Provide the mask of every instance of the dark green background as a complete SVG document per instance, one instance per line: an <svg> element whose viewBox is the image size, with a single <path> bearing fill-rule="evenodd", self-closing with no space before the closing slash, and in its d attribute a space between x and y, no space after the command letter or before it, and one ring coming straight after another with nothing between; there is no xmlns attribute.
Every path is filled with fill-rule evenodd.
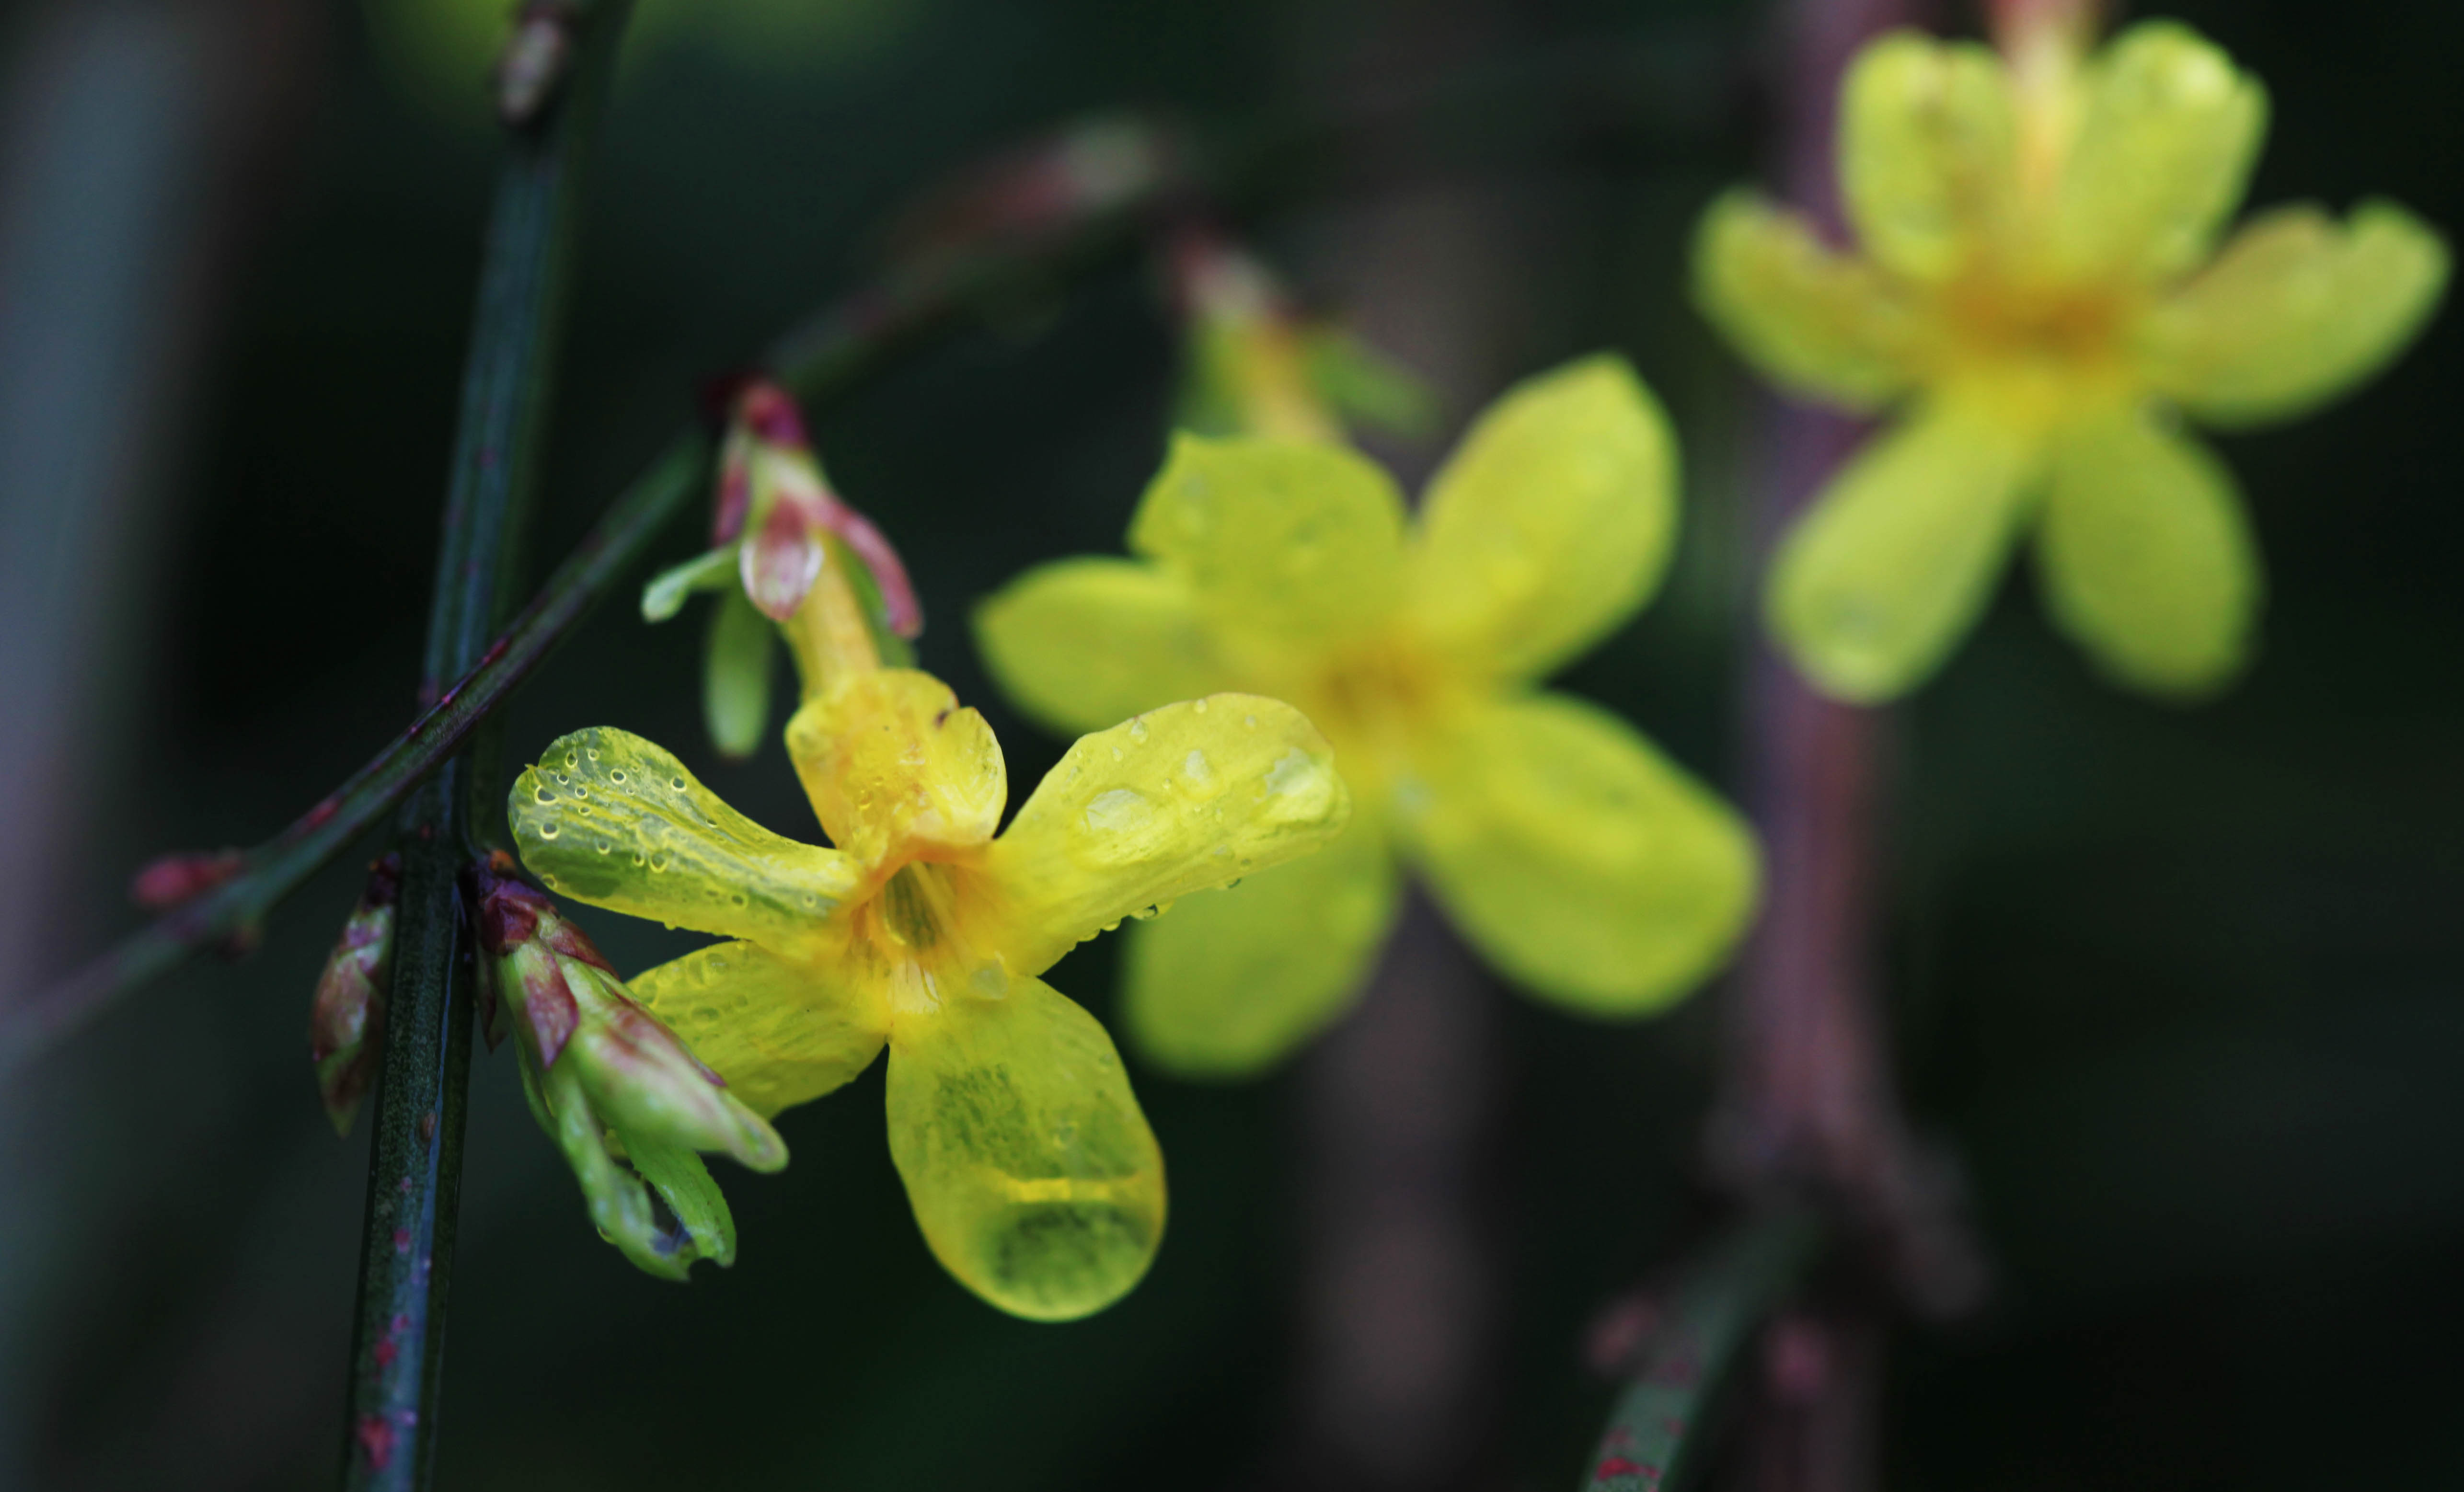
<svg viewBox="0 0 2464 1492"><path fill-rule="evenodd" d="M1892 999L1913 1108L1962 1154L2004 1282L1988 1316L1954 1334L1904 1333L1891 1376L1890 1486L1965 1492L2461 1484L2464 1306L2464 721L2457 666L2464 343L2451 316L2364 396L2295 427L2221 443L2247 488L2271 569L2265 657L2232 698L2184 713L2111 693L2043 625L2023 572L1956 663L1894 721L1896 804L1881 876ZM500 1053L476 1071L440 1484L451 1488L1240 1487L1283 1432L1297 1223L1289 1078L1225 1091L1140 1080L1173 1169L1173 1232L1146 1286L1098 1320L1059 1328L1002 1319L944 1278L916 1237L882 1140L880 1070L781 1122L796 1163L777 1178L723 1174L743 1237L741 1262L680 1289L641 1277L599 1240ZM344 775L407 717L492 150L388 90L341 9L316 54L317 82L208 348L209 389L183 458L125 777L91 841L92 937L134 922L111 904L126 869L159 846L253 842ZM690 406L693 385L864 272L881 214L951 167L1075 111L1132 101L1221 122L1359 89L1362 36L1418 23L1419 6L907 0L876 44L832 67L754 75L685 49L641 62L608 128L590 213L541 553L559 554ZM365 1143L326 1130L301 1047L308 989L357 877L338 867L280 913L253 959L191 970L117 1011L41 1074L25 1099L53 1169L33 1205L71 1215L21 1331L20 1425L46 1482L74 1487L320 1485L335 1464ZM1688 541L1670 592L1571 676L1716 779L1731 780L1740 602L1733 472L1751 469L1752 392L1682 300L1682 250L1694 209L1762 159L1761 110L1739 77L1763 34L1758 8L1555 2L1494 7L1492 58L1647 45L1687 84L1578 141L1509 116L1419 154L1397 150L1254 225L1305 288L1325 279L1342 201L1460 180L1500 215L1515 336L1485 354L1512 375L1602 345L1624 349L1671 405L1688 444ZM1128 265L939 345L820 423L833 476L904 547L932 620L920 656L992 717L1022 794L1059 750L1001 707L967 646L967 606L1024 564L1111 549L1162 442L1172 347L1148 274ZM1683 1237L1715 998L1636 1029L1578 1027L1502 992L1500 1200L1511 1318L1505 1440L1485 1485L1570 1487L1608 1397L1577 1360L1586 1318ZM2391 195L2453 230L2464 224L2453 74L2464 29L2451 6L2205 3L2177 9L2267 80L2277 120L2254 201ZM583 724L618 724L669 744L746 812L791 834L811 828L777 745L742 768L714 763L694 714L700 616L647 629L624 601L603 610L510 713L513 759ZM587 916L621 968L684 945L642 924ZM1053 982L1106 1013L1111 954L1099 943L1064 963Z"/></svg>

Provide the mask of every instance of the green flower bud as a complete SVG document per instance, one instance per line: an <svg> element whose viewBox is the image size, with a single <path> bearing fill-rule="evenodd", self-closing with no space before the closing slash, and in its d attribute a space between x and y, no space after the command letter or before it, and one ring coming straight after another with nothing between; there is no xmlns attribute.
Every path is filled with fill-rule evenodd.
<svg viewBox="0 0 2464 1492"><path fill-rule="evenodd" d="M587 937L541 893L511 876L511 862L500 855L469 872L483 975L484 1014L492 1043L511 1031L532 1112L577 1174L597 1230L639 1267L662 1278L683 1280L696 1259L731 1264L736 1252L732 1217L697 1152L723 1152L753 1171L775 1172L787 1164L786 1147L770 1125L738 1100L677 1036L634 998Z"/></svg>

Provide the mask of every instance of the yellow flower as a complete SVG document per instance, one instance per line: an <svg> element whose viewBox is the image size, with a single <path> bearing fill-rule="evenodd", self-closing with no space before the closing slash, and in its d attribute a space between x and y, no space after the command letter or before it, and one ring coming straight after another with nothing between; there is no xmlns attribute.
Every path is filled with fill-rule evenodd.
<svg viewBox="0 0 2464 1492"><path fill-rule="evenodd" d="M997 838L1007 791L1003 758L987 724L935 677L880 667L848 574L854 561L833 541L829 564L786 630L806 682L805 702L787 726L787 749L834 849L794 843L749 822L651 742L607 728L560 739L514 785L509 811L525 864L561 896L729 938L633 979L630 989L762 1116L822 1096L855 1077L887 1044L889 1143L929 1246L954 1276L999 1307L1031 1319L1068 1320L1103 1308L1138 1282L1159 1244L1166 1204L1161 1156L1108 1035L1089 1014L1037 977L1080 940L1313 848L1341 832L1351 804L1325 740L1296 710L1273 700L1226 693L1156 711L1078 740Z"/></svg>
<svg viewBox="0 0 2464 1492"><path fill-rule="evenodd" d="M2153 693L2191 696L2222 688L2248 660L2263 586L2257 551L2231 473L2177 418L2232 428L2294 417L2347 389L2388 362L2422 325L2442 292L2448 258L2439 237L2398 206L2365 202L2342 223L2311 204L2270 210L2215 250L2259 146L2267 108L2261 87L2205 39L2172 22L2139 23L2092 55L2062 7L2028 7L2003 52L1899 32L1868 46L1843 81L1839 182L1860 253L1836 254L1799 216L1741 192L1708 211L1697 246L1698 298L1746 355L1781 384L1854 410L1896 410L1900 419L1847 466L1782 545L1771 579L1767 618L1780 642L1819 689L1849 701L1882 701L1918 685L1944 660L1990 599L2009 552L2030 531L2053 619L2115 680Z"/></svg>
<svg viewBox="0 0 2464 1492"><path fill-rule="evenodd" d="M1498 968L1560 1007L1595 1017L1632 1017L1668 1004L1724 960L1752 904L1756 857L1737 816L1615 714L1531 683L1586 649L1639 607L1661 579L1676 525L1673 443L1661 413L1623 362L1600 357L1512 389L1478 422L1432 485L1417 524L1386 473L1352 450L1326 445L1182 435L1142 502L1128 537L1144 562L1086 557L1025 574L979 610L979 636L990 665L1023 709L1064 729L1221 687L1293 699L1331 738L1362 809L1334 847L1138 930L1127 952L1127 1019L1133 1040L1159 1064L1187 1075L1244 1075L1275 1062L1339 1015L1361 985L1397 907L1397 856L1424 874L1461 930Z"/></svg>

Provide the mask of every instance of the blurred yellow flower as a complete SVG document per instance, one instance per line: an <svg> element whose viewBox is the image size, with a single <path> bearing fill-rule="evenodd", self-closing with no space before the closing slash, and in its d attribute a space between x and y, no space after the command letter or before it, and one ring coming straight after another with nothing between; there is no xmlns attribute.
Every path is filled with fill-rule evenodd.
<svg viewBox="0 0 2464 1492"><path fill-rule="evenodd" d="M759 1115L818 1098L855 1077L887 1044L889 1142L928 1245L954 1276L1000 1308L1036 1320L1076 1319L1108 1306L1137 1283L1159 1246L1166 1206L1161 1156L1109 1036L1093 1018L1037 977L1080 940L1333 840L1352 805L1326 741L1296 710L1274 700L1226 693L1161 709L1078 740L996 839L1008 790L1002 755L985 721L928 673L881 667L846 549L834 539L819 579L785 628L804 679L804 703L787 726L787 748L833 849L794 843L755 824L715 797L660 747L616 729L588 730L560 739L514 785L509 811L525 864L559 895L731 939L644 973L630 989Z"/></svg>
<svg viewBox="0 0 2464 1492"><path fill-rule="evenodd" d="M1895 410L1898 421L1847 465L1782 545L1770 580L1767 619L1780 643L1819 689L1849 701L1882 701L1917 686L1942 663L1988 602L2012 547L2033 531L2043 593L2056 620L2113 679L2149 692L2192 697L2230 683L2252 652L2262 569L2232 475L2176 417L2233 428L2298 416L2349 388L2391 360L2426 320L2442 291L2449 258L2439 237L2398 206L2365 202L2342 223L2312 204L2273 209L2215 248L2259 147L2267 111L2262 88L2215 47L2178 23L2141 22L2091 55L2078 8L2021 5L2001 52L1899 32L1868 46L1842 84L1838 172L1859 253L1836 253L1800 216L1742 191L1716 203L1699 230L1696 287L1704 309L1766 374L1792 389L1855 410Z"/></svg>
<svg viewBox="0 0 2464 1492"><path fill-rule="evenodd" d="M1397 856L1425 874L1460 929L1497 967L1559 1007L1596 1017L1633 1017L1671 1003L1726 958L1752 906L1757 865L1749 833L1730 809L1612 713L1532 685L1639 610L1662 577L1676 526L1674 445L1660 408L1621 361L1597 357L1514 388L1481 418L1434 482L1416 524L1388 475L1357 453L1330 444L1180 435L1133 521L1128 541L1142 560L1081 558L1034 569L981 606L977 623L986 661L1023 709L1064 730L1225 687L1291 699L1326 731L1362 804L1352 827L1332 848L1140 929L1127 951L1127 1024L1139 1046L1183 1075L1246 1075L1278 1061L1343 1012L1361 986L1398 906Z"/></svg>

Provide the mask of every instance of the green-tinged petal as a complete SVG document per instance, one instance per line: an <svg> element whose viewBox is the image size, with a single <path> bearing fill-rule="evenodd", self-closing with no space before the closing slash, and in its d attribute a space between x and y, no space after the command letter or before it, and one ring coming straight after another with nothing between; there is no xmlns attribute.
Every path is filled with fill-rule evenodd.
<svg viewBox="0 0 2464 1492"><path fill-rule="evenodd" d="M1021 977L998 999L960 996L935 1013L902 1019L892 1041L886 1095L891 1150L928 1245L955 1278L998 1308L1030 1319L1059 1322L1092 1314L1125 1295L1146 1272L1160 1244L1167 1208L1162 1156L1108 1034L1090 1015L1040 980Z"/></svg>
<svg viewBox="0 0 2464 1492"><path fill-rule="evenodd" d="M2048 603L2059 624L2118 681L2150 692L2187 696L2211 692L2232 680L2249 659L2263 589L2261 563L2235 484L2220 461L2194 439L2158 426L2145 411L2117 411L2060 432L2053 448L2037 557Z"/></svg>
<svg viewBox="0 0 2464 1492"><path fill-rule="evenodd" d="M642 1177L657 1193L692 1244L694 1254L726 1268L736 1261L737 1238L732 1214L720 1189L698 1153L690 1149L621 1132L628 1161Z"/></svg>
<svg viewBox="0 0 2464 1492"><path fill-rule="evenodd" d="M640 603L644 621L654 625L674 617L690 595L697 592L737 588L738 574L738 544L729 543L662 572L646 584Z"/></svg>
<svg viewBox="0 0 2464 1492"><path fill-rule="evenodd" d="M1021 710L1055 731L1076 734L1115 724L1143 710L1202 695L1223 681L1221 669L1212 662L1202 624L1185 582L1143 562L1086 557L1045 564L1023 574L979 607L975 619L978 641L988 669Z"/></svg>
<svg viewBox="0 0 2464 1492"><path fill-rule="evenodd" d="M2441 296L2449 273L2449 253L2440 236L2401 206L2368 201L2343 226L2314 204L2275 209L2237 233L2215 260L2152 311L2144 328L2143 348L2149 384L2195 416L2213 424L2245 425L2299 415L2349 389L2393 359L2418 334Z"/></svg>
<svg viewBox="0 0 2464 1492"><path fill-rule="evenodd" d="M1384 830L1364 814L1326 848L1227 887L1178 901L1168 914L1130 929L1125 957L1123 1016L1133 1048L1155 1066L1183 1078L1231 1079L1254 1076L1292 1053L1347 1010L1369 976L1396 911L1398 883L1391 845Z"/></svg>
<svg viewBox="0 0 2464 1492"><path fill-rule="evenodd" d="M1410 598L1415 614L1442 649L1471 667L1511 676L1535 675L1579 653L1638 610L1664 575L1678 523L1676 446L1665 414L1621 358L1589 358L1517 384L1485 411L1431 483L1410 568Z"/></svg>
<svg viewBox="0 0 2464 1492"><path fill-rule="evenodd" d="M1771 569L1766 612L1775 636L1802 670L1827 694L1859 703L1888 699L1923 682L1952 649L1991 596L2025 510L2036 459L2036 439L1972 411L1935 405L1875 439L1838 474L1783 543Z"/></svg>
<svg viewBox="0 0 2464 1492"><path fill-rule="evenodd" d="M705 720L714 744L723 757L740 760L757 751L768 726L776 641L775 625L737 590L730 590L712 611L706 652L703 697Z"/></svg>
<svg viewBox="0 0 2464 1492"><path fill-rule="evenodd" d="M749 943L734 942L707 948L649 970L628 981L632 994L691 1046L695 1056L727 1081L731 1092L753 1111L767 1116L827 1093L849 1081L870 1064L887 1040L891 1018L886 990L861 976L861 965L825 956L810 964L784 959Z"/></svg>
<svg viewBox="0 0 2464 1492"><path fill-rule="evenodd" d="M811 945L824 934L824 920L859 884L859 868L849 857L833 850L799 844L756 825L695 779L673 756L646 739L613 728L593 728L560 738L518 777L509 797L509 817L525 864L558 894L638 916L791 951Z"/></svg>
<svg viewBox="0 0 2464 1492"><path fill-rule="evenodd" d="M1280 701L1251 695L1221 694L1155 711L1076 742L1028 800L982 862L992 913L982 946L1002 955L1016 975L1039 974L1073 946L1136 913L1221 886L1323 846L1344 828L1351 812L1350 793L1333 768L1331 748L1303 714Z"/></svg>
<svg viewBox="0 0 2464 1492"><path fill-rule="evenodd" d="M1402 832L1453 921L1492 964L1530 991L1573 1013L1601 1018L1634 1017L1659 1010L1682 998L1726 961L1756 904L1759 861L1750 832L1733 810L1617 716L1573 697L1551 692L1497 702L1472 714L1425 755L1419 791L1404 794Z"/></svg>
<svg viewBox="0 0 2464 1492"><path fill-rule="evenodd" d="M988 842L997 827L1007 794L1004 759L993 734L977 710L958 708L955 693L936 677L913 669L877 669L844 675L798 711L786 728L786 747L823 824L836 845L869 865L877 865L891 849L961 848Z"/></svg>
<svg viewBox="0 0 2464 1492"><path fill-rule="evenodd" d="M2008 73L1995 53L1972 42L1943 42L1904 30L1881 38L1860 52L1843 82L1839 129L1839 167L1846 208L1865 251L1878 262L1909 277L1937 282L1968 268L2006 227L2016 172L2017 125Z"/></svg>
<svg viewBox="0 0 2464 1492"><path fill-rule="evenodd" d="M2056 262L2074 272L2116 271L2151 282L2184 272L2199 262L2240 198L2264 135L2267 110L2265 92L2255 79L2238 71L2226 54L2188 28L2170 21L2148 21L2132 26L2092 60L2086 72L2082 114L2058 191L2051 243Z"/></svg>
<svg viewBox="0 0 2464 1492"><path fill-rule="evenodd" d="M1400 593L1404 511L1401 496L1385 472L1356 452L1331 445L1249 439L1213 440L1184 433L1176 436L1165 467L1146 491L1130 529L1129 545L1186 582L1201 616L1220 630L1315 653L1335 641L1362 634L1385 620Z"/></svg>
<svg viewBox="0 0 2464 1492"><path fill-rule="evenodd" d="M1695 293L1698 306L1764 374L1789 389L1856 409L1878 409L1909 386L1904 353L1909 335L1907 309L1869 264L1831 252L1803 217L1741 190L1722 197L1705 212L1693 252Z"/></svg>

